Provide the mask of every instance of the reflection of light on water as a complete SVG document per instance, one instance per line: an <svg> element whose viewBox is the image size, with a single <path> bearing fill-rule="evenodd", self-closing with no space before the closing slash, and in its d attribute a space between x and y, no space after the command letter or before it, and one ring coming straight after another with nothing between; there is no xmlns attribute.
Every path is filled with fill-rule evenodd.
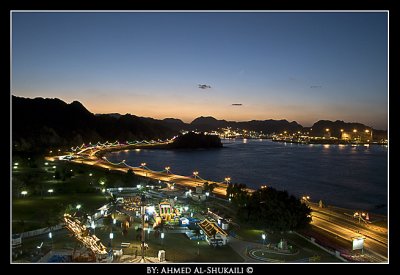
<svg viewBox="0 0 400 275"><path fill-rule="evenodd" d="M247 139L243 139L243 143L247 143Z"/></svg>
<svg viewBox="0 0 400 275"><path fill-rule="evenodd" d="M342 144L339 144L339 148L342 149L347 145Z"/></svg>
<svg viewBox="0 0 400 275"><path fill-rule="evenodd" d="M324 144L323 147L327 149L331 146L328 144Z"/></svg>

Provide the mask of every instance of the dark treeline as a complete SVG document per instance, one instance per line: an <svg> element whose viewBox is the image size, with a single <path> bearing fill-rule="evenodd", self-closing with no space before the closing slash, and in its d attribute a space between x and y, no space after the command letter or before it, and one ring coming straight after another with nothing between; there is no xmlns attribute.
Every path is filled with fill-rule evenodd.
<svg viewBox="0 0 400 275"><path fill-rule="evenodd" d="M298 229L307 225L311 220L310 213L312 212L308 206L292 195L289 195L287 191L279 191L271 187L259 189L252 193L246 192L246 184L229 184L227 190L227 194L231 199L232 203L238 207L238 211L237 214L240 220L248 224L254 225L265 230L276 231L284 231Z"/></svg>

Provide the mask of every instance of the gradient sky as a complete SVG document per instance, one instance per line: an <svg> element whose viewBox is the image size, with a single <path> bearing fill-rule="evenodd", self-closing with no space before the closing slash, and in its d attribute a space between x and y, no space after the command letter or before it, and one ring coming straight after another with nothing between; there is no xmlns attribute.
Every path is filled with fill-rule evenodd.
<svg viewBox="0 0 400 275"><path fill-rule="evenodd" d="M188 122L201 115L230 120L279 119L295 120L304 126L308 126L320 119L355 121L380 129L387 129L387 105L388 97L387 76L387 13L253 13L210 13L178 12L122 13L31 13L13 12L12 17L12 94L27 97L56 97L68 102L78 100L93 113L126 113L157 118L174 117ZM198 84L211 85L212 89L199 89ZM231 106L240 102L243 106Z"/></svg>

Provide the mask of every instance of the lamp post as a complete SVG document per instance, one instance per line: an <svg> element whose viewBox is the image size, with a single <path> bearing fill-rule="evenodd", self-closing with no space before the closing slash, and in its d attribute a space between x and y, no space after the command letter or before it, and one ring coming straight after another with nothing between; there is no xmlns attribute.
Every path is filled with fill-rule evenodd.
<svg viewBox="0 0 400 275"><path fill-rule="evenodd" d="M144 162L142 162L141 165L142 169L145 169L147 164ZM147 172L146 170L145 175L147 178Z"/></svg>
<svg viewBox="0 0 400 275"><path fill-rule="evenodd" d="M113 245L112 241L114 236L113 232L110 232L109 236L111 243L111 250L113 250Z"/></svg>
<svg viewBox="0 0 400 275"><path fill-rule="evenodd" d="M166 173L169 174L170 168L168 165L166 168L165 166Z"/></svg>
<svg viewBox="0 0 400 275"><path fill-rule="evenodd" d="M264 232L262 235L263 244L263 248L265 244L266 235Z"/></svg>
<svg viewBox="0 0 400 275"><path fill-rule="evenodd" d="M145 246L144 248L145 242L145 214L146 204L146 200L144 195L142 195L140 203L141 213L142 223L141 240L141 258L142 256L141 262L144 262L144 252Z"/></svg>
<svg viewBox="0 0 400 275"><path fill-rule="evenodd" d="M21 196L22 194L24 198L28 193L28 192L24 190L25 191L21 191Z"/></svg>
<svg viewBox="0 0 400 275"><path fill-rule="evenodd" d="M231 178L229 177L225 177L225 179L224 179L227 184L229 184L231 180Z"/></svg>
<svg viewBox="0 0 400 275"><path fill-rule="evenodd" d="M195 171L193 172L194 178L197 178L198 177L198 173L200 172L197 171Z"/></svg>
<svg viewBox="0 0 400 275"><path fill-rule="evenodd" d="M53 248L53 243L52 232L48 232L50 233L48 235L51 240L52 246L52 250Z"/></svg>

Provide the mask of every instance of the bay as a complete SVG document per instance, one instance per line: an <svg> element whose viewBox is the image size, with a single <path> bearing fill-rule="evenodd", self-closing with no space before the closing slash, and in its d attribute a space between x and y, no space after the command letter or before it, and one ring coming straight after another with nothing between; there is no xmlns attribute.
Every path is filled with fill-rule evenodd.
<svg viewBox="0 0 400 275"><path fill-rule="evenodd" d="M225 177L230 177L232 183L244 183L251 188L258 189L262 184L281 190L285 190L298 197L309 195L312 201L318 202L320 200L329 205L369 211L382 214L387 214L387 194L388 190L387 163L388 150L386 146L376 145L367 146L303 144L280 143L267 140L223 140L224 148L219 149L195 150L165 150L159 149L123 151L108 153L107 158L114 163L125 159L127 164L138 167L142 162L146 162L148 167L155 171L161 171L167 166L171 166L171 172L176 174L190 176L194 171L198 171L201 178L216 181L223 181Z"/></svg>

